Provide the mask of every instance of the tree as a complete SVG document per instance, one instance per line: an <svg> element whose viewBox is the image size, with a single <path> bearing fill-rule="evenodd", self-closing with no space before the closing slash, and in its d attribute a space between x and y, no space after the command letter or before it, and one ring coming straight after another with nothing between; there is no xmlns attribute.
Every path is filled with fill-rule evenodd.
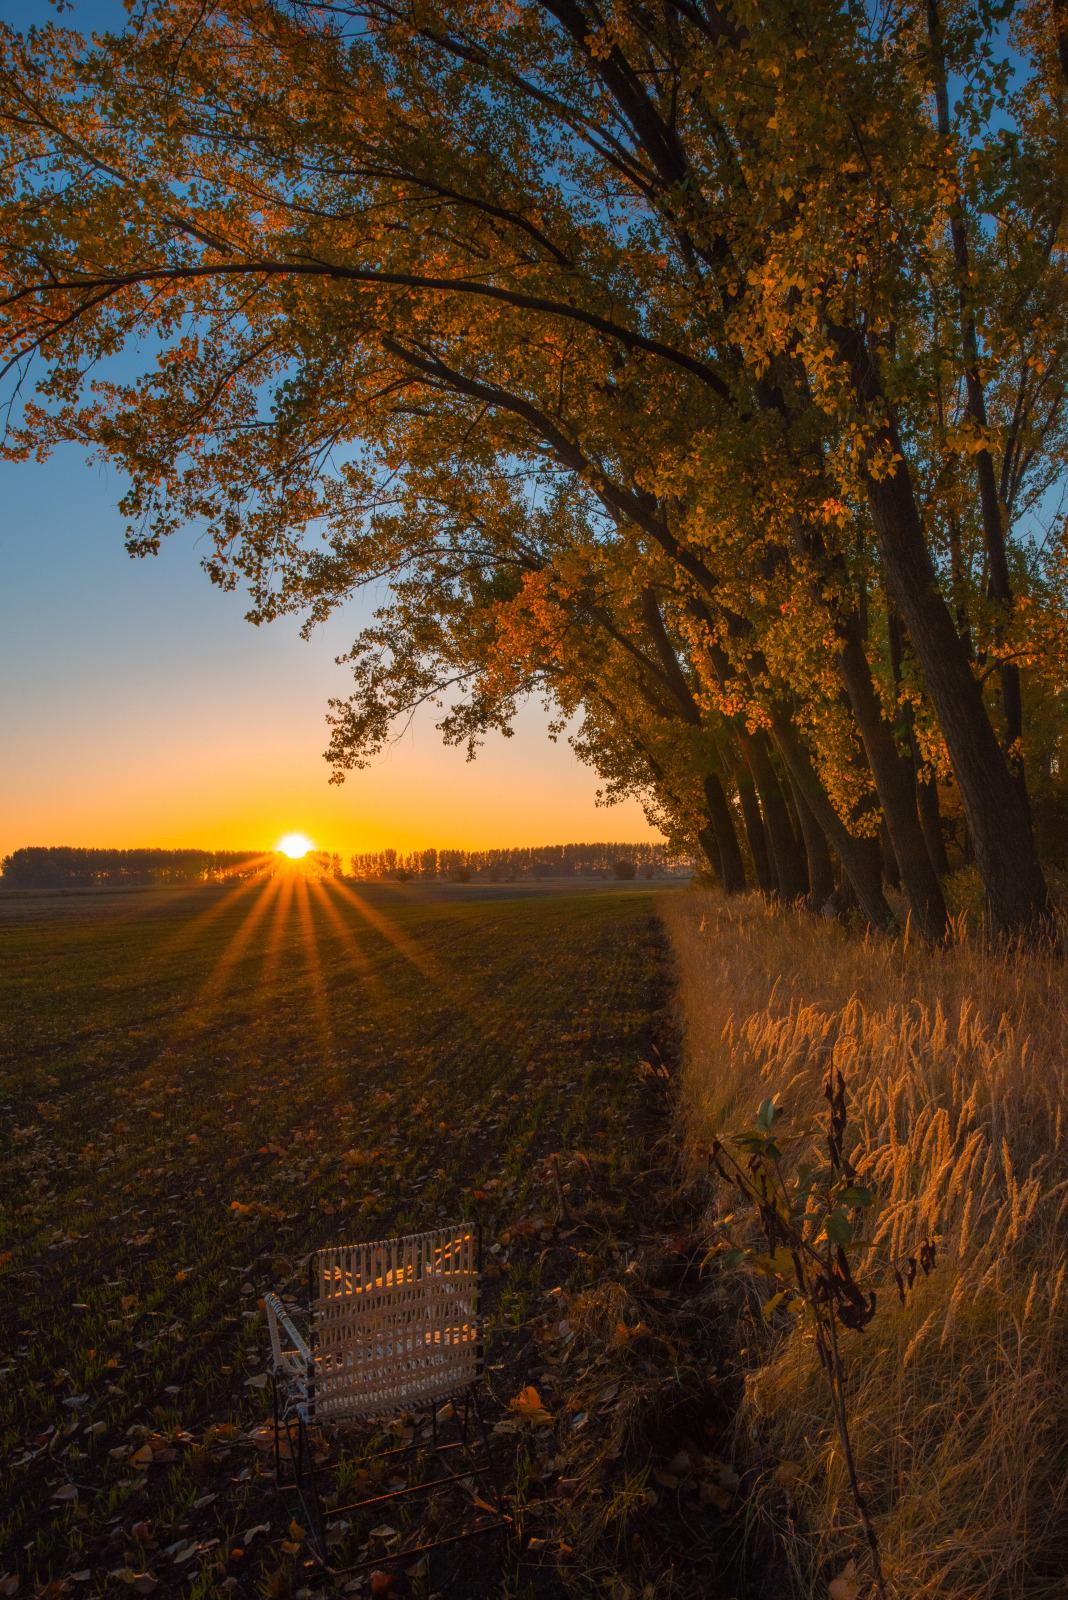
<svg viewBox="0 0 1068 1600"><path fill-rule="evenodd" d="M848 698L820 768L844 790L869 768L917 918L936 937L945 918L923 836L896 691L883 701L871 618L893 597L963 798L995 930L1015 937L1051 931L1048 898L1033 846L1011 710L1000 743L983 695L990 669L1010 686L1018 649L1019 590L985 584L972 657L960 624L954 549L976 529L996 552L983 455L1001 466L1000 538L1010 561L1011 511L1058 468L1062 358L1056 183L1041 168L1063 116L1047 79L1049 23L1028 22L1046 52L1021 93L1016 143L1002 141L982 100L998 93L1006 57L988 64L989 20L902 12L891 30L833 8L586 7L563 0L488 11L452 4L429 16L378 3L327 9L245 2L204 10L184 0L157 0L123 34L89 48L57 27L3 41L7 139L2 218L6 344L15 362L43 352L49 372L8 447L16 454L74 436L117 458L130 470L131 549L149 551L183 517L204 519L214 539L213 578L253 584L256 617L308 599L305 533L330 518L338 552L376 538L374 507L385 486L405 474L413 426L429 418L466 442L487 433L486 463L568 473L686 584L697 649L715 653L785 761L793 786L834 842L873 921L886 920L878 883L812 762L782 665L824 618L821 657ZM163 344L156 370L142 386L83 382L89 365L142 333ZM971 87L947 139L924 96L964 67ZM965 278L953 222L971 207L978 218ZM786 624L770 615L770 591L787 596ZM987 423L972 400L979 379Z"/></svg>

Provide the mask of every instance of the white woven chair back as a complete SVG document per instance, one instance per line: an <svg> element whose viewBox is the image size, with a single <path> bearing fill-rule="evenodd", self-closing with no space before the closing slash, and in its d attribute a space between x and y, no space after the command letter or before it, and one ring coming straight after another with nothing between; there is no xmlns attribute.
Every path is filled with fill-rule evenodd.
<svg viewBox="0 0 1068 1600"><path fill-rule="evenodd" d="M481 1343L478 1319L479 1270L477 1233L473 1227L462 1226L367 1244L322 1250L316 1257L313 1312L315 1342L314 1415L322 1421L388 1413L462 1391L478 1377Z"/></svg>

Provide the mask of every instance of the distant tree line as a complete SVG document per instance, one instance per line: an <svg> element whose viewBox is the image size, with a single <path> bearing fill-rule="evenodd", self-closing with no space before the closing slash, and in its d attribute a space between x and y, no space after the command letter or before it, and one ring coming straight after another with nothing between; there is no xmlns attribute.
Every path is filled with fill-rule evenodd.
<svg viewBox="0 0 1068 1600"><path fill-rule="evenodd" d="M0 862L0 880L5 888L46 888L93 887L109 885L149 885L250 876L265 861L262 851L210 851L190 849L116 849L61 847L28 847L15 850Z"/></svg>
<svg viewBox="0 0 1068 1600"><path fill-rule="evenodd" d="M390 849L351 856L352 875L359 879L443 879L455 881L503 881L524 877L595 876L644 877L692 872L697 864L692 856L675 852L663 843L583 843L479 850L433 849L405 853Z"/></svg>

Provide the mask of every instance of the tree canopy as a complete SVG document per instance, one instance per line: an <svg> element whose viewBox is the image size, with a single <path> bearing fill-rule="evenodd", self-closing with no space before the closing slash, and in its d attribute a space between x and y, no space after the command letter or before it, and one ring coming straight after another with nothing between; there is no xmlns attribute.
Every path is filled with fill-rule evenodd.
<svg viewBox="0 0 1068 1600"><path fill-rule="evenodd" d="M1064 207L1068 41L1059 11L1038 5L656 3L310 4L132 0L125 30L88 41L59 25L0 33L4 143L0 199L2 337L14 392L5 449L16 458L73 438L125 468L129 549L143 555L188 519L210 530L212 579L250 586L254 621L296 610L312 625L360 585L386 585L389 597L352 650L355 696L331 709L334 770L361 764L421 703L441 704L444 737L470 742L509 724L520 696L543 692L613 794L639 793L674 841L699 840L725 887L857 901L875 925L891 919L883 884L900 884L923 934L944 934L942 802L957 805L999 935L1046 938L1055 931L1032 822L1060 778L1068 547L1054 501L1063 479L1065 358Z"/></svg>

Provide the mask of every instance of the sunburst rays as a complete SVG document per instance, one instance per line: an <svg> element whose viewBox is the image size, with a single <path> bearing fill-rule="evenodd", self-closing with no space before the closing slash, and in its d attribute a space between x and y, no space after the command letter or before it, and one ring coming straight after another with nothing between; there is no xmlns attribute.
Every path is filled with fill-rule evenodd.
<svg viewBox="0 0 1068 1600"><path fill-rule="evenodd" d="M319 949L312 915L307 878L301 874L296 883L296 905L300 928L300 941L303 951L308 982L311 989L315 1018L323 1045L328 1051L332 1045L333 1032Z"/></svg>
<svg viewBox="0 0 1068 1600"><path fill-rule="evenodd" d="M450 982L450 975L412 939L390 923L386 917L362 897L335 879L329 879L329 888L353 908L429 981L439 987L444 987Z"/></svg>
<svg viewBox="0 0 1068 1600"><path fill-rule="evenodd" d="M276 855L272 852L243 865L240 871L245 872L253 871L256 875L250 879L245 878L229 891L183 926L163 947L169 953L177 951L194 941L206 930L209 925L233 907L236 902L256 889L269 885L275 866ZM199 892L199 888L190 888L187 893L194 894Z"/></svg>
<svg viewBox="0 0 1068 1600"><path fill-rule="evenodd" d="M339 1026L337 1013L347 1014L351 1004L351 982L335 980L347 967L365 990L367 1000L379 1004L387 995L388 984L382 969L387 950L412 966L427 982L456 999L461 977L392 920L387 911L334 877L323 875L320 857L284 860L272 851L254 864L256 872L214 898L164 945L171 954L190 946L211 930L213 944L218 937L220 920L232 922L185 1015L184 1031L208 1027L242 992L241 1008L254 1029L259 1018L278 1005L281 991L286 990L285 1002L312 1027L326 1053L332 1053Z"/></svg>

